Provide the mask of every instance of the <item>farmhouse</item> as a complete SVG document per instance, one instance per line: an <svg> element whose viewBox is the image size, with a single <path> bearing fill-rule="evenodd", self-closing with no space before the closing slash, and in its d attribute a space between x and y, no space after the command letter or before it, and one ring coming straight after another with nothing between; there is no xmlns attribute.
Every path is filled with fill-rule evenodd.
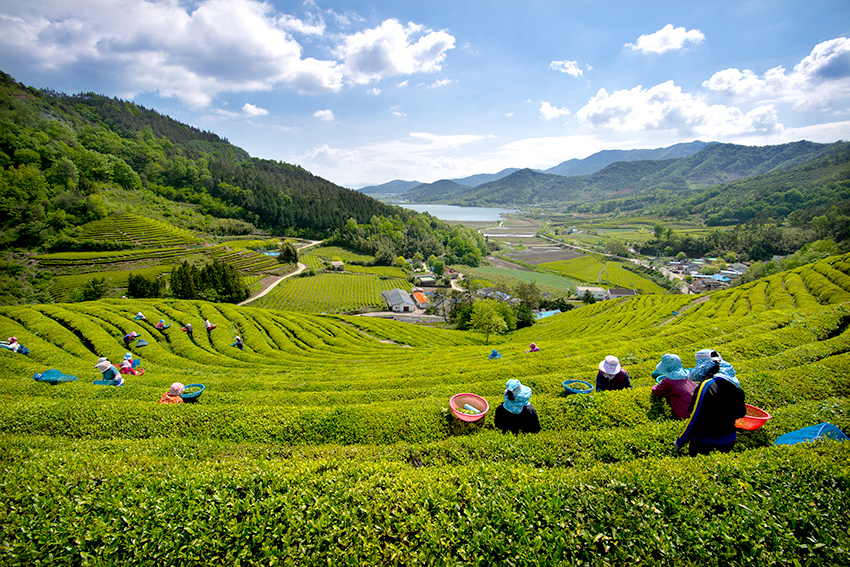
<svg viewBox="0 0 850 567"><path fill-rule="evenodd" d="M693 276L693 281L689 286L692 291L701 292L727 288L731 280L727 277L720 275L708 275L698 274Z"/></svg>
<svg viewBox="0 0 850 567"><path fill-rule="evenodd" d="M429 275L422 275L415 278L416 282L421 286L433 287L436 283L436 277L432 275L428 274Z"/></svg>
<svg viewBox="0 0 850 567"><path fill-rule="evenodd" d="M331 270L334 271L344 271L344 263L341 261L333 261L329 264L331 264Z"/></svg>
<svg viewBox="0 0 850 567"><path fill-rule="evenodd" d="M448 267L446 267L444 271L444 275L448 276L451 279L457 279L461 273L456 270L452 268Z"/></svg>
<svg viewBox="0 0 850 567"><path fill-rule="evenodd" d="M415 311L415 303L408 292L398 288L387 290L381 292L386 302L389 309L394 312L403 313L411 313Z"/></svg>
<svg viewBox="0 0 850 567"><path fill-rule="evenodd" d="M608 299L617 299L634 296L636 295L636 290L626 289L610 288L612 289L608 289Z"/></svg>
<svg viewBox="0 0 850 567"><path fill-rule="evenodd" d="M414 288L412 295L414 301L417 307L421 309L427 309L430 305L428 299L423 290L418 288Z"/></svg>
<svg viewBox="0 0 850 567"><path fill-rule="evenodd" d="M597 301L603 301L608 298L607 293L605 289L600 287L593 287L577 286L577 298L583 298L587 293Z"/></svg>

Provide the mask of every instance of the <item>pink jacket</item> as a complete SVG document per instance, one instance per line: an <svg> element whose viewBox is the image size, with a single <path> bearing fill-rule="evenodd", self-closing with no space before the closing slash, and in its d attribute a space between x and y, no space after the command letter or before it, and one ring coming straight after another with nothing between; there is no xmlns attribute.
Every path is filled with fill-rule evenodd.
<svg viewBox="0 0 850 567"><path fill-rule="evenodd" d="M668 398L673 412L678 419L687 419L689 416L689 406L694 393L698 387L698 383L688 379L672 379L665 377L661 382L652 387L652 393L659 396Z"/></svg>

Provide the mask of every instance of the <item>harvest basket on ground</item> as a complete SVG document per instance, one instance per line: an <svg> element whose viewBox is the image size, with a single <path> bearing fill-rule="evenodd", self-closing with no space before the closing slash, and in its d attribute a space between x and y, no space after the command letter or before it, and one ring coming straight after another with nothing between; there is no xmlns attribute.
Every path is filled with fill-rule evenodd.
<svg viewBox="0 0 850 567"><path fill-rule="evenodd" d="M567 395L574 394L587 394L592 392L594 388L590 383L578 380L567 380L562 383L564 388Z"/></svg>
<svg viewBox="0 0 850 567"><path fill-rule="evenodd" d="M765 411L749 404L745 404L746 408L746 415L735 422L736 428L748 430L755 430L763 426L765 422L771 418L771 415Z"/></svg>
<svg viewBox="0 0 850 567"><path fill-rule="evenodd" d="M203 384L190 384L184 387L184 393L180 395L184 402L193 403L198 401L198 399L204 391L205 387Z"/></svg>
<svg viewBox="0 0 850 567"><path fill-rule="evenodd" d="M463 421L472 422L482 419L489 409L489 404L484 398L475 394L467 393L459 393L450 398L449 404L452 411L457 418ZM464 406L469 406L480 413L477 414L463 413L466 411L471 411Z"/></svg>

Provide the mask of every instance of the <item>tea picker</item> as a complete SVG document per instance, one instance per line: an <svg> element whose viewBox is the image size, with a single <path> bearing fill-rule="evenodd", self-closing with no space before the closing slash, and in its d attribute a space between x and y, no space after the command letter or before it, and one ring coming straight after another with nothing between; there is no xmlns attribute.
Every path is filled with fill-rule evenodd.
<svg viewBox="0 0 850 567"><path fill-rule="evenodd" d="M102 374L103 379L94 381L94 385L119 386L124 384L124 379L121 378L119 370L105 357L100 357L94 368L98 369Z"/></svg>
<svg viewBox="0 0 850 567"><path fill-rule="evenodd" d="M10 337L5 341L0 341L0 347L20 354L27 355L31 352L29 350L26 346L19 344L17 337Z"/></svg>

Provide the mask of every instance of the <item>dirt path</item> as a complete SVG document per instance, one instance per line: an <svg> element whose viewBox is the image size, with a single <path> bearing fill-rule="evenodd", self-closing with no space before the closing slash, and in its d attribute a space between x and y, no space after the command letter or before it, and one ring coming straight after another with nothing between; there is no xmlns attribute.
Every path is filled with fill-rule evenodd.
<svg viewBox="0 0 850 567"><path fill-rule="evenodd" d="M248 304L259 298L264 296L268 293L283 280L296 275L308 268L308 266L298 261L298 267L296 271L279 277L267 286L262 289L257 295L253 296L238 304L240 306ZM298 249L299 254L309 248L321 244L321 241L312 240L306 245Z"/></svg>
<svg viewBox="0 0 850 567"><path fill-rule="evenodd" d="M248 304L259 298L264 296L268 293L283 280L292 276L294 276L300 273L308 267L299 261L297 270L289 274L276 278L271 284L266 287L256 295L238 304L240 306Z"/></svg>
<svg viewBox="0 0 850 567"><path fill-rule="evenodd" d="M708 294L695 300L691 303L687 305L680 309L679 314L684 312L699 304L703 303L707 301L712 297ZM665 321L660 324L660 326L666 325L676 319L679 315L676 315Z"/></svg>

